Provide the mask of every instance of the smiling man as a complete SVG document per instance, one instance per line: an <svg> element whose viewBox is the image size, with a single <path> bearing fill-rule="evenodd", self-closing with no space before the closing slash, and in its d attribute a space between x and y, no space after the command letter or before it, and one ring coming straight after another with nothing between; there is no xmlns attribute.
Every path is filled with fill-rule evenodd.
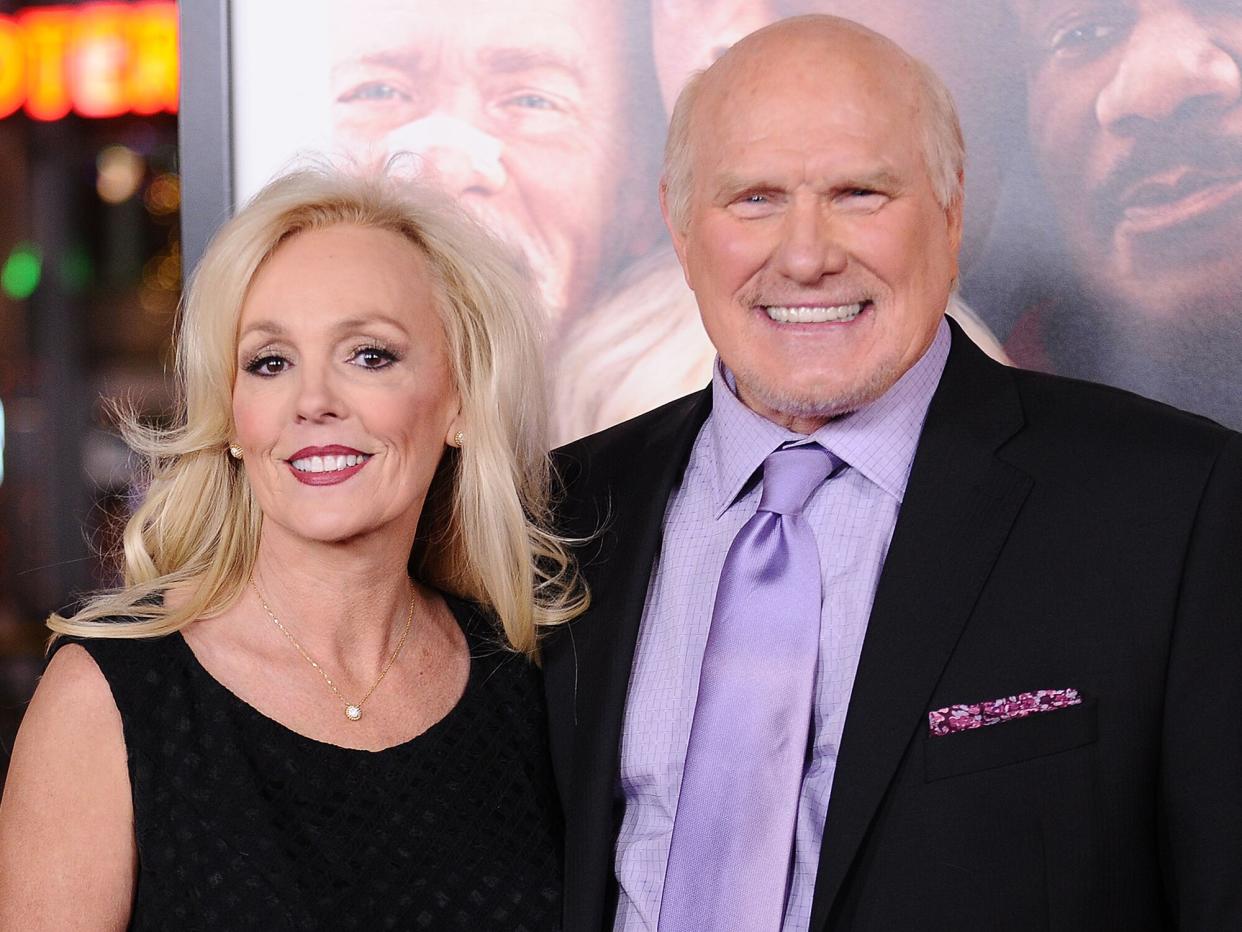
<svg viewBox="0 0 1242 932"><path fill-rule="evenodd" d="M711 387L558 451L565 524L593 593L590 611L548 637L544 653L553 756L566 817L566 930L974 930L1220 929L1242 924L1242 901L1232 880L1242 868L1242 754L1233 711L1242 700L1242 523L1242 436L1128 394L997 365L945 318L961 247L964 147L952 100L937 76L887 39L844 19L808 15L748 35L682 91L672 117L661 196L676 252L718 356Z"/></svg>
<svg viewBox="0 0 1242 932"><path fill-rule="evenodd" d="M430 0L418 3L370 0L364 5L334 4L332 89L334 137L364 167L376 167L393 158L444 186L481 220L525 256L558 325L594 302L602 283L651 236L630 189L653 181L644 152L631 138L651 103L629 80L626 6L609 0L537 0L516 5L488 0Z"/></svg>
<svg viewBox="0 0 1242 932"><path fill-rule="evenodd" d="M1051 203L1060 220L1071 262L1088 294L1064 296L1055 311L1027 325L1040 331L1020 337L1047 345L1053 365L1076 374L1117 382L1208 413L1234 426L1242 425L1242 382L1235 377L1242 350L1242 263L1236 246L1242 234L1242 6L1217 0L1010 0L1020 20L1029 84L1029 120L1032 145Z"/></svg>
<svg viewBox="0 0 1242 932"><path fill-rule="evenodd" d="M936 68L960 104L964 134L972 149L963 227L962 263L965 295L971 294L971 269L989 235L1000 194L1002 170L1022 130L1020 110L1011 103L1021 92L1021 70L1013 53L1013 30L1009 10L993 0L652 0L651 40L661 93L669 111L689 76L710 65L746 33L794 14L823 13L848 17L890 38ZM563 361L558 396L558 435L567 441L612 425L703 385L710 377L713 351L703 332L692 295L687 291L671 249L649 257L628 275L621 290L578 320ZM959 294L948 312L993 357L1003 359L1005 353L987 325Z"/></svg>

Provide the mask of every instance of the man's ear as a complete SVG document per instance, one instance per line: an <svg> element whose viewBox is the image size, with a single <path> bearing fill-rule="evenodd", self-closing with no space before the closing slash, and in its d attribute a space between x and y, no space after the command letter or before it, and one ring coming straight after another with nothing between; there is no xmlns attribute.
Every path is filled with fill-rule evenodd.
<svg viewBox="0 0 1242 932"><path fill-rule="evenodd" d="M662 178L659 187L659 200L662 215L670 236L674 250L683 271L683 276L688 286L693 290L687 263L687 251L688 247L686 231L678 226L672 219L669 212L667 186Z"/></svg>
<svg viewBox="0 0 1242 932"><path fill-rule="evenodd" d="M958 195L946 210L946 220L953 263L953 277L956 282L960 273L959 268L960 254L963 236L964 214L964 173L958 172Z"/></svg>

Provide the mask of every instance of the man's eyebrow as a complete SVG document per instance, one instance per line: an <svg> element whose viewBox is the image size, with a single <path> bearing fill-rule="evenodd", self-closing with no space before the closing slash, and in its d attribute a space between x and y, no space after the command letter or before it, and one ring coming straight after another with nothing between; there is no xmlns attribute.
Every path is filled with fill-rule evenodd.
<svg viewBox="0 0 1242 932"><path fill-rule="evenodd" d="M388 68L407 73L417 73L422 67L425 55L419 50L411 48L381 49L361 55L355 59L339 64L338 68L361 65L366 66L376 66Z"/></svg>
<svg viewBox="0 0 1242 932"><path fill-rule="evenodd" d="M774 182L761 180L759 176L753 177L742 176L731 172L721 173L717 179L714 189L714 196L716 200L730 199L744 192L769 190L781 187Z"/></svg>
<svg viewBox="0 0 1242 932"><path fill-rule="evenodd" d="M867 172L846 174L834 183L833 187L837 189L848 189L852 188L875 189L882 191L888 191L899 190L905 187L905 181L892 171L882 168Z"/></svg>
<svg viewBox="0 0 1242 932"><path fill-rule="evenodd" d="M579 60L551 49L535 47L486 48L479 54L479 61L489 72L501 74L511 74L540 69L549 69L561 71L579 84L584 83L584 72Z"/></svg>

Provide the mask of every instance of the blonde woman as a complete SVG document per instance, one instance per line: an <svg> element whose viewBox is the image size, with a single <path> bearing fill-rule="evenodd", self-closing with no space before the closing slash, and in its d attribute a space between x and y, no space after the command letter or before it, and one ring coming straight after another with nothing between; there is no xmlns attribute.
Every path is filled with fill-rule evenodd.
<svg viewBox="0 0 1242 932"><path fill-rule="evenodd" d="M125 535L126 588L99 596L73 617L50 619L59 641L17 739L0 814L0 929L196 929L558 928L560 891L559 816L547 755L535 656L539 629L574 616L587 601L560 541L545 528L547 475L534 298L501 249L460 211L428 192L307 170L272 183L220 232L191 283L178 341L179 423L163 432L128 423L127 439L150 460L150 488Z"/></svg>

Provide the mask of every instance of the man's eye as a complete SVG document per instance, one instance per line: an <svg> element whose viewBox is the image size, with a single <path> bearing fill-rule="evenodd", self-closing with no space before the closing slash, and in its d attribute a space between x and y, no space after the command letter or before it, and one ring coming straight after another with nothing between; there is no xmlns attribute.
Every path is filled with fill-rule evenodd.
<svg viewBox="0 0 1242 932"><path fill-rule="evenodd" d="M364 369L382 369L394 363L397 357L389 351L378 347L364 347L355 351L350 361Z"/></svg>
<svg viewBox="0 0 1242 932"><path fill-rule="evenodd" d="M772 197L769 193L763 192L752 192L739 196L733 203L737 206L744 207L762 207L770 205L773 201Z"/></svg>
<svg viewBox="0 0 1242 932"><path fill-rule="evenodd" d="M534 110L546 110L553 111L561 109L556 103L547 97L536 93L523 93L510 98L509 104L520 108Z"/></svg>
<svg viewBox="0 0 1242 932"><path fill-rule="evenodd" d="M1054 54L1070 56L1090 54L1107 46L1116 38L1120 31L1119 24L1105 22L1083 22L1069 25L1053 32L1048 42L1049 49Z"/></svg>
<svg viewBox="0 0 1242 932"><path fill-rule="evenodd" d="M288 366L288 361L282 357L272 354L268 354L253 358L244 368L246 372L257 375L267 377L274 376L286 370Z"/></svg>
<svg viewBox="0 0 1242 932"><path fill-rule="evenodd" d="M760 219L770 216L779 209L781 198L777 193L765 191L752 191L737 196L728 204L728 208L733 215L743 219Z"/></svg>
<svg viewBox="0 0 1242 932"><path fill-rule="evenodd" d="M384 102L394 100L410 100L409 96L391 84L377 81L365 83L350 90L338 97L338 102L347 103L359 101L364 102Z"/></svg>

